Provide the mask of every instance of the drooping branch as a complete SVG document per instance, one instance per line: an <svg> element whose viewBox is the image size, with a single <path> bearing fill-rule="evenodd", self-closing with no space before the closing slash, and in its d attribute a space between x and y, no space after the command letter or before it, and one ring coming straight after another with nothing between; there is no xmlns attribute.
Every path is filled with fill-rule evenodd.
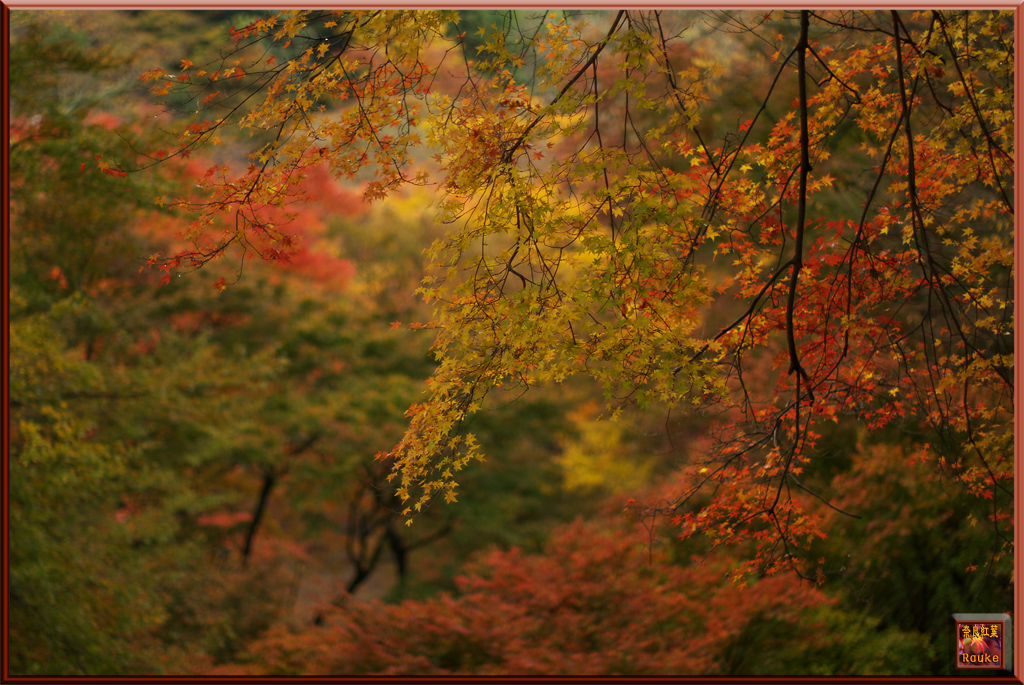
<svg viewBox="0 0 1024 685"><path fill-rule="evenodd" d="M800 142L800 156L799 183L797 203L798 216L795 231L795 243L786 309L786 334L790 363L788 373L796 373L808 383L807 392L809 397L813 402L813 393L808 375L801 365L795 334L795 320L796 296L803 263L804 239L806 219L807 193L807 179L811 169L809 152L810 148L809 137L806 56L809 46L808 36L809 20L809 11L803 10L801 14L800 36L797 46L797 61L799 92Z"/></svg>
<svg viewBox="0 0 1024 685"><path fill-rule="evenodd" d="M584 65L578 69L574 75L551 101L552 105L558 102L587 71L596 63L598 58L618 29L620 21L626 14L626 10L620 10L613 21L604 39L593 48L593 53ZM523 143L531 131L543 120L543 115L538 115L522 132L518 138L506 149L503 155L503 162L509 162L513 154Z"/></svg>
<svg viewBox="0 0 1024 685"><path fill-rule="evenodd" d="M933 16L938 22L942 34L950 54L962 88L988 145L988 158L993 171L993 176L999 188L1001 197L1004 203L1011 212L1013 211L1013 203L1007 195L1001 177L997 171L993 151L997 153L1009 164L1013 164L1013 158L995 141L981 112L974 94L964 75L953 44L947 31L946 22L939 11L933 11Z"/></svg>

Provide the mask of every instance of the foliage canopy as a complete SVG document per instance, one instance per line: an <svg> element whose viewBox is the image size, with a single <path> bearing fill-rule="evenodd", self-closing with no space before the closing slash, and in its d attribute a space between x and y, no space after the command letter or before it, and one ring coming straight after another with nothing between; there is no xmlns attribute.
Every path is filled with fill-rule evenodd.
<svg viewBox="0 0 1024 685"><path fill-rule="evenodd" d="M11 667L17 674L244 673L758 673L884 674L949 670L944 633L953 610L1003 611L1013 591L1013 15L994 11L346 11L89 13L76 25L39 11L17 14L11 43L10 570ZM140 30L114 50L95 27L130 25ZM392 574L389 604L361 602ZM154 68L142 78L128 56L137 50ZM780 645L783 630L813 637ZM168 108L156 111L150 85Z"/></svg>
<svg viewBox="0 0 1024 685"><path fill-rule="evenodd" d="M232 53L220 64L200 67L185 58L177 75L157 68L145 76L210 117L187 127L174 154L187 155L233 125L252 131L259 144L241 175L216 166L208 172L208 195L182 201L195 211L191 250L150 261L164 270L200 266L235 245L269 259L284 259L295 246L287 225L269 221L266 209L296 201L297 182L311 165L326 163L337 177L371 177L365 198L379 199L410 183L436 187L438 220L449 228L428 253L434 266L419 291L433 307L435 369L427 399L410 407L408 433L389 454L408 516L437 496L455 501L460 470L483 454L464 426L493 388L522 389L583 374L602 384L612 412L626 403L720 414L717 446L688 469L672 509L684 535L701 530L720 543L753 536L759 542L754 566L766 570L790 563L793 547L823 534L805 502L820 495L802 482L823 426L852 417L874 431L895 425L926 434L917 452L980 498L1005 498L1012 490L1013 54L1011 14L997 12L790 12L697 14L650 11L597 12L582 18L550 14L529 30L517 21L478 27L476 55L446 28L459 20L451 11L280 12L232 32ZM697 33L711 24L718 54L752 44L766 59L716 62L698 47ZM721 110L715 100L737 80L747 83L753 99L748 117ZM996 507L990 526L1008 544L1008 509ZM715 494L699 511L687 503L704 488Z"/></svg>

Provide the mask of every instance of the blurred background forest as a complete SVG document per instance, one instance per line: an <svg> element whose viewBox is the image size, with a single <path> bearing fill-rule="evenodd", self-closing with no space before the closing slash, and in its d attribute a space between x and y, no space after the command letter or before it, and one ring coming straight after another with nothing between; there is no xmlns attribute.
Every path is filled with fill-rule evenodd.
<svg viewBox="0 0 1024 685"><path fill-rule="evenodd" d="M363 203L363 178L344 184L323 170L304 180L311 199L295 211L301 250L286 264L224 261L170 280L144 265L151 254L179 250L188 217L153 200L201 182L210 160L187 159L149 165L138 151L158 149L172 123L140 80L142 71L218 54L229 32L263 15L246 11L17 11L11 13L10 70L10 597L10 675L335 674L952 674L953 612L1003 612L1012 606L1012 559L993 560L993 540L979 533L994 505L965 495L909 455L908 438L896 429L868 432L855 422L836 421L818 443L821 459L803 475L853 518L819 504L830 534L798 553L819 562L817 582L782 573L733 583L728 576L744 551L679 537L636 505L670 496L675 470L709 442L708 417L633 408L609 423L600 391L577 380L493 403L470 425L489 458L463 472L457 504L436 503L406 527L385 465L373 457L396 444L433 368L430 332L403 325L432 318L414 293L426 270L423 251L445 228L434 223L430 191L407 190L381 203ZM751 108L753 94L740 85L717 96L711 117ZM460 28L467 35L508 17L505 12L469 11ZM242 165L251 142L239 137L210 153Z"/></svg>

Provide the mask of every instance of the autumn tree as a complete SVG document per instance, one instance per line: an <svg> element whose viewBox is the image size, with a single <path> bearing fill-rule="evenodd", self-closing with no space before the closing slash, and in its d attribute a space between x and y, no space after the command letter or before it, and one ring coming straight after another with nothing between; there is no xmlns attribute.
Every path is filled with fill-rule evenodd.
<svg viewBox="0 0 1024 685"><path fill-rule="evenodd" d="M842 605L859 614L874 616L895 630L919 632L931 645L931 662L925 671L935 674L955 675L955 667L944 654L949 616L967 605L977 612L1001 612L1013 604L1013 560L999 555L1003 541L985 533L992 509L1010 506L1007 501L964 497L965 483L950 483L949 474L935 469L932 463L914 456L912 447L889 441L875 441L865 432L852 450L850 467L832 480L833 504L842 510L872 513L855 520L819 503L830 536L810 547L809 557L823 559L820 568L823 591L840 598Z"/></svg>
<svg viewBox="0 0 1024 685"><path fill-rule="evenodd" d="M415 516L434 498L456 501L462 469L483 455L467 424L494 391L522 391L582 374L603 387L612 416L625 404L716 416L715 443L681 470L676 496L650 513L672 516L682 537L703 533L715 544L754 540L748 570L769 573L787 566L813 577L796 551L824 533L810 503L831 499L806 481L822 433L839 422L914 433L914 455L965 486L970 496L996 500L1012 490L1013 350L1013 14L993 11L811 11L702 13L628 10L550 17L529 30L515 20L479 27L474 55L453 11L285 11L233 30L224 60L146 72L156 91L199 113L167 155L187 156L235 126L253 133L256 144L246 170L208 169L205 196L167 200L194 213L187 250L149 260L164 272L201 266L233 250L281 261L296 250L296 239L282 212L300 200L300 179L313 166L325 162L336 177L364 179L366 200L381 199L410 184L436 188L437 219L448 229L429 252L434 267L419 290L433 308L434 352L437 362L426 399L408 408L409 429L393 449L385 452L406 515ZM995 505L986 524L1002 558L1011 550L1009 508ZM718 105L734 70L741 73L750 108L733 112Z"/></svg>
<svg viewBox="0 0 1024 685"><path fill-rule="evenodd" d="M484 554L458 577L456 592L392 605L341 600L325 608L322 623L296 632L278 625L255 642L239 662L204 671L224 675L562 675L721 675L814 673L820 675L917 673L927 656L925 637L911 630L877 630L877 621L849 614L817 589L778 576L740 585L718 582L731 561L690 559L688 564L648 562L621 519L564 525L533 555L516 548Z"/></svg>
<svg viewBox="0 0 1024 685"><path fill-rule="evenodd" d="M10 363L8 440L10 503L5 534L10 552L10 669L19 675L159 673L164 649L172 641L180 659L192 651L230 651L230 641L254 626L257 631L268 625L258 610L241 620L228 609L218 616L196 616L219 604L223 610L237 597L210 561L217 558L199 520L231 498L230 492L211 493L220 454L203 450L203 439L216 423L230 424L221 412L236 378L249 375L258 389L260 370L235 356L213 354L155 315L174 297L139 269L140 257L151 252L147 236L135 227L144 208L152 208L151 197L178 180L175 168L164 166L159 176L126 176L117 160L134 159L111 129L119 124L141 136L130 94L135 79L125 80L128 58L56 17L27 13L16 16L12 29L11 234ZM166 627L183 627L193 621L206 629L183 636Z"/></svg>
<svg viewBox="0 0 1024 685"><path fill-rule="evenodd" d="M196 296L216 280L201 278L161 288L139 262L159 246L170 249L177 231L172 212L153 209L153 195L196 180L189 165L162 165L158 174L128 176L120 167L145 161L123 145L126 136L148 144L130 58L65 17L27 12L18 14L12 26L11 229L9 423L3 432L10 450L10 504L5 535L10 545L10 666L17 675L160 673L180 669L193 657L225 658L291 607L296 561L303 558L311 510L323 514L323 500L337 499L344 476L402 433L400 422L376 422L356 436L338 429L356 411L399 416L431 368L423 341L395 343L398 333L346 337L341 320L355 329L368 316L390 322L404 307L321 306L317 298L326 288L335 294L353 280L351 262L321 250L315 239L325 230L313 203L307 209L307 240L291 266L294 288L258 276L214 304ZM347 396L333 390L349 364L375 380L390 371L390 386ZM343 207L346 195L309 177L307 186L324 190L335 211ZM321 439L335 453L332 461L309 449ZM340 334L324 338L314 335L320 328ZM355 389L359 373L345 379Z"/></svg>
<svg viewBox="0 0 1024 685"><path fill-rule="evenodd" d="M423 306L413 294L425 267L421 249L437 232L421 196L370 208L332 178L323 165L310 168L299 186L306 198L290 221L297 242L287 264L247 263L243 276L209 269L185 279L139 269L146 255L181 250L180 214L151 202L176 190L200 197L208 162L200 156L158 164L149 174L128 174L123 170L154 162L124 144L153 149L152 106L139 96L129 43L116 49L99 35L128 21L120 12L68 15L28 12L17 14L12 28L11 225L9 422L4 434L10 449L10 570L11 674L29 675L176 673L235 659L241 648L271 625L309 619L295 599L310 577L325 571L341 577L337 593L363 591L363 584L397 568L401 593L420 594L451 584L450 573L470 552L490 543L536 547L551 524L580 514L582 498L566 495L553 507L549 496L560 491L551 433L564 407L543 394L488 414L476 431L496 462L472 473L472 494L457 508L434 507L413 529L402 527L387 464L372 457L399 440L405 428L403 414L434 367L426 331L411 336L392 322L424 319ZM162 29L186 27L193 42L209 33L204 22L174 12ZM236 284L209 298L222 275ZM137 25L160 24L159 17L142 17ZM519 426L533 426L535 435L519 435ZM288 223L283 211L269 219Z"/></svg>

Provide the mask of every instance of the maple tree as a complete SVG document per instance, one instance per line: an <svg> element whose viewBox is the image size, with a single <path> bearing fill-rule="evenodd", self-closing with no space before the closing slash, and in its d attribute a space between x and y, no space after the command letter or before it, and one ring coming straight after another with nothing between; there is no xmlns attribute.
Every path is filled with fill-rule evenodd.
<svg viewBox="0 0 1024 685"><path fill-rule="evenodd" d="M930 636L936 655L931 672L954 674L954 668L942 657L944 632L950 615L959 611L956 607L971 606L974 611L1002 612L1012 601L1014 571L1012 558L991 559L998 555L1002 541L985 533L986 521L994 507L991 501L963 496L964 483L950 484L948 478L927 461L911 457L912 447L888 442L870 443L865 434L854 449L851 467L833 480L834 504L841 509L873 512L874 516L853 519L820 505L831 536L813 546L807 554L824 558L821 589L883 620L884 624ZM994 503L998 509L1010 505L1001 498ZM903 599L897 604L890 600L895 594Z"/></svg>
<svg viewBox="0 0 1024 685"><path fill-rule="evenodd" d="M476 54L467 53L454 11L283 11L232 31L230 56L211 66L182 59L180 71L152 70L143 77L208 116L184 129L177 147L163 154L187 156L234 125L253 132L259 145L241 174L216 165L206 173L206 196L176 200L195 213L188 250L149 260L164 271L201 266L234 248L283 261L296 249L289 224L275 217L300 198L299 181L312 166L325 162L337 178L366 178L365 198L378 200L409 184L437 187L437 218L448 229L428 253L434 265L419 291L433 307L434 349L438 363L425 401L412 405L406 435L387 454L408 516L436 497L456 501L460 470L483 454L465 424L494 389L523 389L586 374L604 387L611 413L628 404L717 413L716 443L681 471L677 496L647 511L672 516L681 536L703 533L719 544L754 538L758 547L747 570L771 571L797 563L797 548L824 534L808 504L829 497L807 486L803 474L827 425L855 420L875 431L896 424L921 433L916 452L983 499L1012 490L1013 92L1012 14L993 11L828 11L709 13L626 10L544 18L532 32L506 25L479 26ZM733 68L742 71L752 106L740 114L715 106ZM988 525L1009 551L1009 509L995 507ZM729 62L728 47L762 51L764 61ZM714 49L690 40L695 24L713 26Z"/></svg>
<svg viewBox="0 0 1024 685"><path fill-rule="evenodd" d="M494 455L509 456L500 473L484 468L475 473L475 495L458 511L435 509L412 531L391 520L393 491L372 455L402 437L402 414L433 367L425 335L409 336L388 324L423 316L412 292L424 270L419 248L436 231L413 196L407 206L368 208L320 167L311 169L301 185L309 198L295 218L302 241L286 265L250 264L236 286L208 298L220 275L206 272L158 285L163 275L140 270L140 255L180 249L179 218L172 209L153 209L150 197L201 183L206 168L200 156L141 175L121 172L140 161L124 138L147 144L153 110L125 85L126 59L83 30L82 24L121 20L115 13L70 26L58 16L27 12L14 23L11 149L11 312L10 445L11 670L18 675L175 673L197 663L228 661L270 625L290 620L299 594L325 569L341 578L340 587L363 595L363 584L396 571L401 591L422 591L485 541L535 541L550 523L581 511L573 497L552 508L536 474L551 478L555 465L534 459L529 449L548 454L553 448L509 433L509 426L530 423L548 431L555 403L518 402L477 431ZM417 563L439 541L446 549L434 572ZM358 526L361 516L384 524L368 531ZM488 497L502 497L507 507L491 507ZM372 484L358 480L364 470L372 472Z"/></svg>
<svg viewBox="0 0 1024 685"><path fill-rule="evenodd" d="M187 293L157 288L154 279L139 273L139 257L150 243L138 221L151 230L167 217L139 213L153 195L179 180L176 170L164 166L160 178L128 177L93 165L125 154L122 140L110 131L118 123L140 131L133 107L110 95L126 90L118 72L127 62L106 47L96 47L47 15L19 14L11 57L14 90L10 156L12 236L10 424L4 432L11 450L10 574L11 668L16 674L131 673L178 667L176 657L191 651L227 655L234 643L265 628L268 615L276 617L275 589L284 584L281 561L256 550L262 564L244 580L225 573L222 553L235 536L219 535L218 513L246 503L246 484L227 460L253 445L251 428L230 420L231 411L252 411L279 370L270 355L217 349L203 320L229 321L233 312L189 311ZM266 597L255 609L245 597L262 590ZM257 401L242 403L239 378L249 379L244 395Z"/></svg>
<svg viewBox="0 0 1024 685"><path fill-rule="evenodd" d="M874 674L951 672L944 637L949 614L968 607L1000 613L1012 599L1012 196L1012 21L997 12L330 12L237 14L226 63L197 56L221 46L211 13L82 14L74 27L43 13L20 14L12 44L10 490L10 657L14 674L612 673ZM172 145L152 142L154 113L123 80L138 70L80 29L93 21L177 28L174 48L142 30L119 47L166 68L150 73L188 134ZM387 603L360 603L394 574ZM252 168L228 169L255 146ZM811 583L778 572L789 565Z"/></svg>
<svg viewBox="0 0 1024 685"><path fill-rule="evenodd" d="M528 554L519 549L494 550L474 561L458 579L454 593L392 605L353 602L344 598L325 608L317 625L295 630L279 624L255 641L238 663L200 666L202 673L221 675L303 675L590 674L703 675L786 674L796 671L824 674L908 673L918 670L927 653L925 637L910 630L876 630L877 621L853 618L817 589L776 576L743 586L718 581L729 560L705 561L698 556L685 565L661 559L649 564L620 518L616 521L578 522L559 528L536 554Z"/></svg>

